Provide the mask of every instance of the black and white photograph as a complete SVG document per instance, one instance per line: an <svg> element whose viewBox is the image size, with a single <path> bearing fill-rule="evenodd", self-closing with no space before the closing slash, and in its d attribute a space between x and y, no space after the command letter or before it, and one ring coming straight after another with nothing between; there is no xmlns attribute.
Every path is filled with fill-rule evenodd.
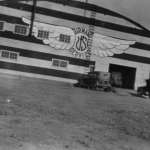
<svg viewBox="0 0 150 150"><path fill-rule="evenodd" d="M0 0L0 150L150 150L150 0Z"/></svg>

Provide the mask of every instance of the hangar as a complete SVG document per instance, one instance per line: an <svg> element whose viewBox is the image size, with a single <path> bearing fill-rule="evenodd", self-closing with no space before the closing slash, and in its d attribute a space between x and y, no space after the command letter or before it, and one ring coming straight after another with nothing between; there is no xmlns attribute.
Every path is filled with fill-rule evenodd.
<svg viewBox="0 0 150 150"><path fill-rule="evenodd" d="M121 87L135 89L139 86L145 84L145 79L149 78L150 66L149 68L150 60L150 51L149 53L150 45L150 31L138 23L120 14L93 4L72 0L59 1L61 0L47 0L42 1L34 0L33 1L27 0L13 0L12 2L8 0L1 0L0 3L0 73L8 73L50 79L60 80L74 82L83 74L85 74L94 66L96 71L104 71L119 74L122 79L122 83Z"/></svg>

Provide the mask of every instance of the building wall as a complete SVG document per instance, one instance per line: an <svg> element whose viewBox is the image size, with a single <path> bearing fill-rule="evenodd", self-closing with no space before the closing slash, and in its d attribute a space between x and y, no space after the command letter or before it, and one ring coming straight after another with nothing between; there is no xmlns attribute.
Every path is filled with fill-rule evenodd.
<svg viewBox="0 0 150 150"><path fill-rule="evenodd" d="M14 74L14 69L17 74L24 74L28 76L29 74L32 76L34 75L40 77L49 78L60 80L61 77L63 81L76 82L76 81L81 75L85 74L90 70L89 66L95 64L95 62L93 61L84 60L73 57L72 52L71 52L67 50L57 50L53 48L48 45L45 45L42 41L32 37L31 38L25 35L21 35L17 34L14 33L15 26L16 24L21 25L23 25L28 26L22 21L22 17L28 17L30 18L31 13L20 10L0 6L0 14L1 18L0 21L4 21L5 22L4 31L0 31L0 69L1 67L0 72L7 72ZM2 57L1 52L4 50L11 52L16 52L19 54L17 59L15 60ZM67 67L61 67L53 66L52 62L53 60L54 59L63 60L68 62L68 63ZM37 17L46 19L42 21L46 22L44 23L49 23L54 19L38 15L40 16ZM58 20L56 17L54 20ZM58 24L57 22L56 25ZM29 28L28 31L29 33Z"/></svg>
<svg viewBox="0 0 150 150"><path fill-rule="evenodd" d="M137 89L137 87L142 86L144 86L146 84L145 80L149 78L150 72L150 65L148 64L136 62L126 60L115 58L110 58L112 57L104 58L94 57L91 59L96 60L96 68L95 66L96 71L101 71L108 72L109 70L109 66L110 64L114 64L118 65L131 67L136 68L136 72L135 79L134 89Z"/></svg>
<svg viewBox="0 0 150 150"><path fill-rule="evenodd" d="M96 17L97 20L95 28L95 32L97 33L116 38L120 38L126 40L132 40L137 42L129 48L124 54L114 55L113 57L103 58L95 56L91 56L91 60L96 62L95 69L99 71L109 71L109 64L116 64L136 68L136 72L134 88L136 89L137 87L145 84L145 79L149 78L150 66L150 44L149 46L150 40L150 35L144 31L130 23L121 19L114 17L109 16L105 16L101 14L97 14ZM63 26L71 28L81 27L89 29L89 22L91 12L87 10L85 15L84 10L64 5L52 3L47 4L44 2L38 2L37 6L40 7L50 9L50 13L46 10L42 12L41 10L37 8L37 12L35 16L35 20L41 22L50 24ZM45 45L40 41L34 39L32 42L25 39L22 41L16 37L10 38L6 35L2 34L0 38L0 45L11 47L14 47L18 49L25 49L33 51L37 51L43 53L48 53L61 56L75 58L69 51L58 51L52 48L47 45ZM7 30L13 30L12 24L16 22L23 25L23 22L18 20L18 18L26 17L30 19L32 13L27 9L22 8L22 10L16 9L16 6L11 6L7 7L3 6L0 6L0 14L3 19L7 21L12 21L7 25ZM28 58L28 61L24 56L20 56L17 64L24 64L33 66L38 67L53 69L55 69L51 67L51 61L45 60L41 60L34 58ZM59 68L61 71L70 71L70 72L82 74L88 71L88 67L80 65L70 64L67 70L63 70ZM109 24L104 27L101 23L97 21L102 20L104 21L113 23L112 26ZM14 21L8 18L8 16L15 17ZM31 1L24 4L32 5ZM117 26L117 24L121 25L123 26ZM81 18L85 16L87 18ZM64 12L68 14L63 14ZM84 64L86 62L83 60ZM62 14L59 12L63 12Z"/></svg>

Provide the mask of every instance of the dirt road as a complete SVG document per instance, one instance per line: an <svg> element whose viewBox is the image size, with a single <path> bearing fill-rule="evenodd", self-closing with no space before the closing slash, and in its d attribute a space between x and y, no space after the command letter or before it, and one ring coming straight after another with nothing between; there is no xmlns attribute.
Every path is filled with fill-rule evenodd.
<svg viewBox="0 0 150 150"><path fill-rule="evenodd" d="M76 88L71 85L71 84L45 80L27 78L16 76L0 75L0 150L150 150L150 100L141 98L134 96L130 93L132 91L117 89L117 93L108 92L110 93L105 92L91 91L86 89Z"/></svg>

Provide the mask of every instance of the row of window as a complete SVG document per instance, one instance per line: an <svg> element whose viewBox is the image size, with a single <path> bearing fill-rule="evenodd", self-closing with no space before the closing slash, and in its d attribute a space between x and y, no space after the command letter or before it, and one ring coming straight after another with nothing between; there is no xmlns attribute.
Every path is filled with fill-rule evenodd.
<svg viewBox="0 0 150 150"><path fill-rule="evenodd" d="M19 55L19 53L6 50L1 50L0 53L1 58L5 58L13 60L17 60ZM52 66L56 67L67 68L68 64L68 61L64 60L56 59L52 59Z"/></svg>
<svg viewBox="0 0 150 150"><path fill-rule="evenodd" d="M1 50L0 52L0 56L3 58L5 58L13 60L17 60L18 58L19 53L9 51L5 50Z"/></svg>
<svg viewBox="0 0 150 150"><path fill-rule="evenodd" d="M68 61L56 59L52 59L52 66L56 67L67 68L68 64Z"/></svg>
<svg viewBox="0 0 150 150"><path fill-rule="evenodd" d="M49 31L43 30L38 30L38 34L37 37L41 39L49 39ZM61 34L59 36L59 41L62 42L66 43L70 43L71 37L69 35Z"/></svg>
<svg viewBox="0 0 150 150"><path fill-rule="evenodd" d="M25 35L27 35L29 31L29 27L28 26L16 24L14 28L14 31L12 31L16 34ZM37 37L41 39L48 39L49 37L49 31L43 30L38 30L38 34ZM60 33L59 40L59 41L67 43L70 43L71 37L69 35L61 34ZM4 31L4 26L6 22L2 21L0 21L0 31Z"/></svg>
<svg viewBox="0 0 150 150"><path fill-rule="evenodd" d="M14 31L13 31L15 34L26 35L28 34L28 27L24 25L15 24L14 29ZM5 29L5 24L8 22L0 21L0 31L4 31Z"/></svg>

